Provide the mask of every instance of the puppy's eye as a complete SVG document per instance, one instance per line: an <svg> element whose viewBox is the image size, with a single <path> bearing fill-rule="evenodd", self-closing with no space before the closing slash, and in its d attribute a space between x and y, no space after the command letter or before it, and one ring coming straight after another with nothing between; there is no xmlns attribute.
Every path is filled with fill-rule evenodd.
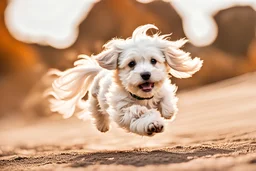
<svg viewBox="0 0 256 171"><path fill-rule="evenodd" d="M127 65L131 68L133 68L136 64L136 62L134 61L132 61Z"/></svg>
<svg viewBox="0 0 256 171"><path fill-rule="evenodd" d="M153 57L151 60L151 64L153 64L153 65L157 63L157 62Z"/></svg>

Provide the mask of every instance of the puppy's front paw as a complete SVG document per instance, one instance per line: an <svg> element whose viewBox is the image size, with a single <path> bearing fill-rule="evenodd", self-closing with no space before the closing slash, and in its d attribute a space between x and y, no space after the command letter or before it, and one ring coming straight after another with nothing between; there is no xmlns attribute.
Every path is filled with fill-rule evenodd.
<svg viewBox="0 0 256 171"><path fill-rule="evenodd" d="M133 118L130 125L130 131L137 134L145 136L152 136L156 133L159 133L163 131L164 127L164 119L163 119L158 111L154 109L149 109L151 110L147 110L147 112L140 117L138 118Z"/></svg>
<svg viewBox="0 0 256 171"><path fill-rule="evenodd" d="M161 108L162 108L161 112L162 116L166 119L172 119L172 120L174 119L176 114L177 114L178 110L176 106L171 106L163 105L162 103Z"/></svg>
<svg viewBox="0 0 256 171"><path fill-rule="evenodd" d="M177 113L175 112L170 112L166 113L168 112L164 113L163 111L163 116L164 118L170 120L168 119L173 119L173 116Z"/></svg>
<svg viewBox="0 0 256 171"><path fill-rule="evenodd" d="M162 121L156 121L149 123L149 125L147 127L147 135L150 136L154 134L154 133L158 133L163 132L164 128L164 125Z"/></svg>

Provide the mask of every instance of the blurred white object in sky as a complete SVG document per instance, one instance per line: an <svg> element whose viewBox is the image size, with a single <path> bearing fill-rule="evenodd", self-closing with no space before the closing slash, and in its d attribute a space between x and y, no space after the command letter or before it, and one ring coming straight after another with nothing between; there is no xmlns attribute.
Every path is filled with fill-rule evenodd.
<svg viewBox="0 0 256 171"><path fill-rule="evenodd" d="M171 0L171 2L174 7L181 16L183 20L183 25L184 31L191 43L197 46L203 46L210 45L216 39L218 31L216 23L213 19L212 16L220 10L237 5L247 5L252 6L256 11L256 0Z"/></svg>
<svg viewBox="0 0 256 171"><path fill-rule="evenodd" d="M85 17L92 4L96 0L10 0L7 8L5 12L6 22L7 27L13 36L18 40L30 43L37 43L45 45L50 45L56 48L66 48L70 46L74 43L77 38L78 34L78 26L83 18Z"/></svg>
<svg viewBox="0 0 256 171"><path fill-rule="evenodd" d="M9 4L5 12L6 22L7 27L13 36L18 40L30 43L35 43L52 46L56 48L66 48L72 45L78 37L78 26L85 17L95 1L100 1L98 0L9 0ZM181 16L183 20L183 25L186 36L187 36L192 44L199 46L203 46L211 44L215 39L217 35L217 28L216 24L212 18L212 15L221 9L235 5L252 5L256 10L256 0L177 0L164 0L166 1L170 1ZM138 1L147 3L153 0L138 0Z"/></svg>

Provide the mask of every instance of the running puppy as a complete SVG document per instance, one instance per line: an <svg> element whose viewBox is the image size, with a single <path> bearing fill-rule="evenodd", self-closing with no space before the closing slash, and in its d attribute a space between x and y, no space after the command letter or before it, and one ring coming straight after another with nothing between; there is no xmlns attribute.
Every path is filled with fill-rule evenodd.
<svg viewBox="0 0 256 171"><path fill-rule="evenodd" d="M110 119L112 119L121 127L130 132L141 135L150 136L163 131L164 127L164 119L174 119L177 112L177 97L175 96L176 86L172 85L168 76L169 73L178 78L186 78L190 77L195 73L200 70L203 62L198 58L191 59L190 54L185 52L180 49L188 40L183 39L176 41L169 41L169 35L161 35L157 34L150 36L145 33L150 29L159 29L153 25L148 24L139 27L133 32L132 37L125 40L121 39L113 39L104 45L105 50L95 56L90 57L83 55L74 63L74 67L62 72L56 70L52 73L59 77L52 83L52 89L47 94L53 97L50 101L50 107L53 112L58 112L64 115L65 118L72 116L76 108L82 109L82 114L78 117L82 118L90 113L94 119L97 129L102 132L108 131L110 126ZM85 103L82 99L85 95L89 91L89 99Z"/></svg>

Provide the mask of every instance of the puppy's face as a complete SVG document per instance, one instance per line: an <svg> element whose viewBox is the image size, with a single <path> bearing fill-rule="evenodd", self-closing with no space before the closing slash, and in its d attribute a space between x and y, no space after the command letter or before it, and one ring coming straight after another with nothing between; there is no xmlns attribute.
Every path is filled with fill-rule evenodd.
<svg viewBox="0 0 256 171"><path fill-rule="evenodd" d="M95 58L100 66L109 70L117 70L117 75L118 83L126 89L127 91L140 97L147 98L152 97L161 87L164 81L167 77L168 73L178 78L186 78L190 77L199 70L202 66L203 61L198 58L192 59L188 53L180 49L187 41L184 39L173 41L168 40L170 35L162 35L156 34L152 36L148 36L146 33L150 28L157 29L154 25L148 24L139 27L134 30L132 37L125 40L123 39L114 39L104 45L105 50L96 56Z"/></svg>
<svg viewBox="0 0 256 171"><path fill-rule="evenodd" d="M131 93L144 98L152 97L161 87L168 74L167 68L163 54L159 49L153 46L145 46L141 45L139 46L135 46L124 50L120 55L118 61L118 68L119 78L123 87Z"/></svg>

